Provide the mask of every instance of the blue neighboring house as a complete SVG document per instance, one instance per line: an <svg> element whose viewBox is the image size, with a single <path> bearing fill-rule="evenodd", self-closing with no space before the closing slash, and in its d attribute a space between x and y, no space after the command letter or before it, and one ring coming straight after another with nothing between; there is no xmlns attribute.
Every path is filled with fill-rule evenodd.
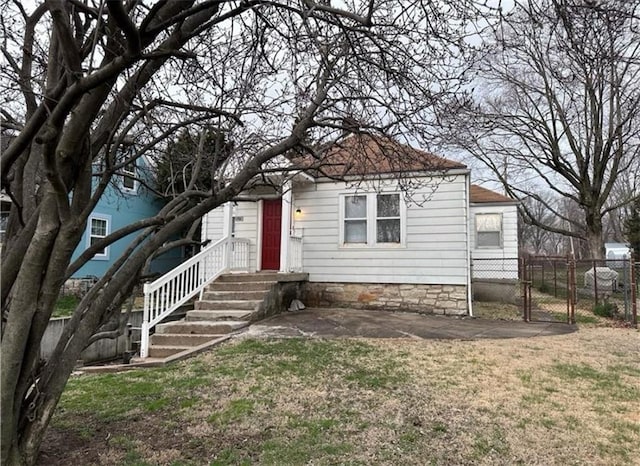
<svg viewBox="0 0 640 466"><path fill-rule="evenodd" d="M147 171L148 163L143 157L137 160L135 164L130 164L122 171L122 175L115 176L111 183L107 188L88 219L86 230L80 243L72 255L72 261L94 242L132 223L155 215L164 206L165 201L140 183L137 179L152 180ZM119 240L98 253L74 274L72 278L102 277L115 260L120 257L135 237L135 233ZM151 265L151 271L155 273L165 273L180 264L183 259L182 249L178 248L155 259Z"/></svg>

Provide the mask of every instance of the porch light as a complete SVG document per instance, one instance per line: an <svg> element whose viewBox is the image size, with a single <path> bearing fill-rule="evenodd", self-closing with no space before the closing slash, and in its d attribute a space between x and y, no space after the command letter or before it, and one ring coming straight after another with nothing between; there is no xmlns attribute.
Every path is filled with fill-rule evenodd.
<svg viewBox="0 0 640 466"><path fill-rule="evenodd" d="M300 216L302 214L302 210L299 208L298 207L295 211L295 215L298 216Z"/></svg>

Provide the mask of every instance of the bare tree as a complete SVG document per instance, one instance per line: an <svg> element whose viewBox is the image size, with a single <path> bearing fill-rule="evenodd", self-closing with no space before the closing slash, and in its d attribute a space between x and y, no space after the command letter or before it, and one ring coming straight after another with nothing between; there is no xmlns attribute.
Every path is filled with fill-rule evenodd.
<svg viewBox="0 0 640 466"><path fill-rule="evenodd" d="M545 205L553 202L550 195L546 195L544 204L533 198L525 198L520 202L525 207L520 207L518 218L518 234L519 248L523 251L527 251L535 255L539 255L543 254L552 255L557 254L556 243L553 239L553 233L547 230L527 222L525 216L520 213L526 210L532 213L545 224L552 225L557 221L553 212L548 209Z"/></svg>
<svg viewBox="0 0 640 466"><path fill-rule="evenodd" d="M639 1L534 0L517 1L488 39L484 54L475 71L478 77L476 88L462 105L466 109L467 119L443 120L453 130L447 134L448 139L468 151L490 169L503 184L508 194L519 199L531 197L563 221L550 223L523 203L521 211L526 222L551 231L585 240L591 257L603 258L603 217L621 206L629 204L640 195L637 161L640 157L640 38ZM579 206L582 214L577 219L566 215L540 193L549 190ZM622 179L632 180L633 184L622 196L611 196L616 185ZM533 179L539 187L531 189Z"/></svg>
<svg viewBox="0 0 640 466"><path fill-rule="evenodd" d="M111 327L125 300L145 273L145 266L154 255L180 243L172 240L213 208L233 198L270 162L293 150L313 153L308 140L324 142L344 135L346 118L356 123L345 129L398 136L409 133L419 143L435 103L449 95L460 83L453 66L461 63L467 22L477 12L469 2L347 2L340 8L311 0L285 2L201 0L173 2L66 0L49 0L30 10L19 1L3 2L1 51L7 65L2 68L2 127L14 134L1 159L2 188L13 200L2 257L1 289L3 310L1 383L3 464L34 464L44 433L81 350ZM164 152L168 140L185 127L200 135L205 126L225 135L232 150L217 158L198 147L188 184L158 214L114 232L90 247L73 264L70 259L84 232L88 217L110 181L139 156ZM63 283L100 249L129 234L136 234L132 244L79 303L50 359L39 361L40 342ZM205 188L195 184L205 156L212 183Z"/></svg>

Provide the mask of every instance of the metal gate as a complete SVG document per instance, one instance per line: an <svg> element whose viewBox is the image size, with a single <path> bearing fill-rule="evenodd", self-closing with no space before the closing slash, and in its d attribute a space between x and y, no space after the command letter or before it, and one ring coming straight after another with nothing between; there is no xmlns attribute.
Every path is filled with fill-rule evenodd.
<svg viewBox="0 0 640 466"><path fill-rule="evenodd" d="M534 322L538 321L575 323L575 264L570 257L552 256L533 256L524 260L521 271L521 278L523 298L523 319L528 322Z"/></svg>

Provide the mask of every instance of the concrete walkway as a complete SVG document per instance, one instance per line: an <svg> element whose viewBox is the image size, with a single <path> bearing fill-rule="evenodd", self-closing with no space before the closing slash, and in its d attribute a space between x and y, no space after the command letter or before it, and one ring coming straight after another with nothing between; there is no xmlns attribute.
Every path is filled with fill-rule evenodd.
<svg viewBox="0 0 640 466"><path fill-rule="evenodd" d="M451 339L473 340L478 339L494 339L559 335L577 331L577 326L562 323L540 322L531 323L458 317L423 315L414 313L342 309L309 308L302 311L284 313L253 324L240 336L245 337L313 337L326 338L349 337L386 338Z"/></svg>

